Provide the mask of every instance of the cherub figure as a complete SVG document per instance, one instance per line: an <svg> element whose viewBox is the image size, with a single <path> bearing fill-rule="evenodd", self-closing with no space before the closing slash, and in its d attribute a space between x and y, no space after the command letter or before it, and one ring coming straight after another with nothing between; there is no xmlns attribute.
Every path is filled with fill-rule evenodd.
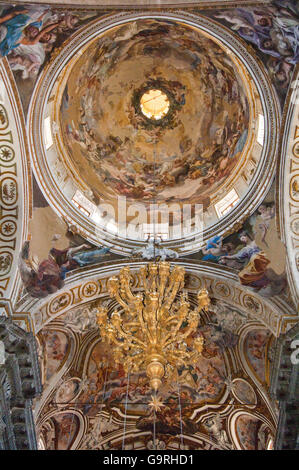
<svg viewBox="0 0 299 470"><path fill-rule="evenodd" d="M258 211L260 215L263 220L263 222L259 224L259 228L262 232L262 241L267 247L268 245L265 239L268 230L270 226L270 220L275 217L275 209L274 205L272 206L267 206L263 203L258 209Z"/></svg>

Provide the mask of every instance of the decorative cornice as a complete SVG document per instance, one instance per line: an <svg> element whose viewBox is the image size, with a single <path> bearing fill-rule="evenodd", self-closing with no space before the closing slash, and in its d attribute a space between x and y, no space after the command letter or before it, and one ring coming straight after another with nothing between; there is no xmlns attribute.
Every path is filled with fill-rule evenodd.
<svg viewBox="0 0 299 470"><path fill-rule="evenodd" d="M25 331L28 332L32 332L34 335L34 325L33 325L31 317L29 313L25 312L18 311L17 313L15 312L11 302L9 299L0 299L0 316L6 317L12 319L14 324L21 328Z"/></svg>
<svg viewBox="0 0 299 470"><path fill-rule="evenodd" d="M106 1L108 0L88 0L83 7L81 0L66 0L62 3L61 0L40 0L39 2L28 0L15 0L14 3L19 4L17 3L44 4L51 5L56 8L69 8L81 10L84 9L113 9L132 10L141 9L143 10L157 8L157 9L166 8L194 8L195 6L198 8L234 8L237 4L232 0L191 0L174 2L173 0L149 0L145 1L141 0L126 0L122 2L118 0ZM270 4L272 0L239 0L239 4L243 6L258 6Z"/></svg>

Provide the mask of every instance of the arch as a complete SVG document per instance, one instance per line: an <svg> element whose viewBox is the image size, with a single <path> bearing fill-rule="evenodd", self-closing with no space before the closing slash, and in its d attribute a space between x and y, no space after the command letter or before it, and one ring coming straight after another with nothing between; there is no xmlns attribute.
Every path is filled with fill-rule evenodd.
<svg viewBox="0 0 299 470"><path fill-rule="evenodd" d="M284 116L282 130L282 138L280 144L280 148L277 172L277 188L279 200L279 227L281 239L285 243L287 254L287 276L292 296L298 316L299 304L299 220L298 216L299 202L299 87L298 83L299 77L299 67L297 64L287 98L287 111Z"/></svg>
<svg viewBox="0 0 299 470"><path fill-rule="evenodd" d="M15 304L20 286L20 277L18 271L18 256L22 245L28 234L28 220L31 215L31 178L28 154L28 148L23 111L15 81L6 58L1 58L0 63L0 108L3 114L3 121L0 126L0 199L1 203L0 222L0 242L1 246L0 255L1 259L0 276L0 297L9 300L12 306Z"/></svg>

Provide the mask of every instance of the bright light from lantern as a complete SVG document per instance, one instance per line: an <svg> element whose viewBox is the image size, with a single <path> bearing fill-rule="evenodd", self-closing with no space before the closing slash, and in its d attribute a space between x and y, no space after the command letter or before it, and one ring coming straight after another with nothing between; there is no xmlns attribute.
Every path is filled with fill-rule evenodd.
<svg viewBox="0 0 299 470"><path fill-rule="evenodd" d="M170 104L167 95L160 90L151 89L142 95L140 102L141 111L144 115L150 119L158 120L162 118L166 115L169 110Z"/></svg>

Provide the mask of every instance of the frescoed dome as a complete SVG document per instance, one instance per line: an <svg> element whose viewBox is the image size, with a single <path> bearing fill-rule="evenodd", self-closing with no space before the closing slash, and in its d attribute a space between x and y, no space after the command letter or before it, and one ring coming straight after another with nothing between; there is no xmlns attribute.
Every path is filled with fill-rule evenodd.
<svg viewBox="0 0 299 470"><path fill-rule="evenodd" d="M75 170L96 196L108 200L122 195L133 201L183 202L202 203L207 207L211 197L220 186L233 179L244 157L244 150L250 126L250 109L244 82L237 65L222 47L209 37L198 30L173 21L159 21L149 19L133 21L123 26L113 28L88 46L69 73L60 104L60 125L63 143Z"/></svg>

